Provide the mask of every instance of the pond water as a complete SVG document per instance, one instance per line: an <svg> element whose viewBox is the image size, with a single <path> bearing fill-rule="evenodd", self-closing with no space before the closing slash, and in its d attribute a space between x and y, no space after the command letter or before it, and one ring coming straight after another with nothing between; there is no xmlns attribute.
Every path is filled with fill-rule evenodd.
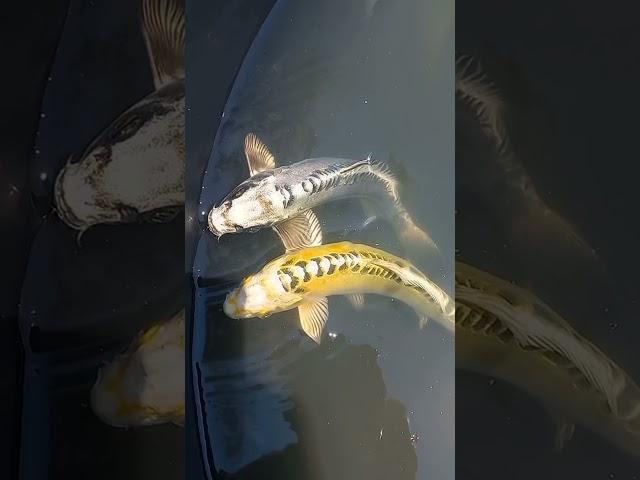
<svg viewBox="0 0 640 480"><path fill-rule="evenodd" d="M76 242L77 232L63 223L53 209L53 184L58 173L71 154L78 160L89 143L122 113L155 90L141 29L138 3L121 0L107 3L72 0L69 5L45 90L34 152L29 164L30 186L38 229L34 229L21 297L20 326L25 353L20 441L20 476L26 479L81 478L180 478L183 472L184 430L169 424L139 429L116 428L101 421L92 411L90 397L99 369L124 350L139 331L167 318L184 307L183 255L184 245L184 217L180 215L170 223L158 224L98 225L86 232L80 245Z"/></svg>
<svg viewBox="0 0 640 480"><path fill-rule="evenodd" d="M368 155L390 164L403 180L401 199L418 224L427 229L440 248L439 255L424 248L411 248L398 240L390 219L379 216L368 220L358 199L331 202L316 209L326 243L347 239L380 247L411 261L450 294L453 290L454 157L453 116L453 1L291 2L277 1L255 39L243 63L226 104L202 180L197 219L202 227L193 262L194 297L191 342L194 394L201 448L208 472L214 478L245 478L259 468L264 478L454 478L454 337L433 321L420 331L415 314L407 307L386 297L367 296L364 310L358 313L341 297L331 297L327 338L318 346L301 333L294 310L265 319L231 320L221 312L225 296L242 278L284 252L278 238L271 230L214 238L205 228L207 211L248 175L243 149L245 134L253 131L267 144L282 166L313 157L328 156L358 159ZM187 89L187 105L196 103L203 92Z"/></svg>

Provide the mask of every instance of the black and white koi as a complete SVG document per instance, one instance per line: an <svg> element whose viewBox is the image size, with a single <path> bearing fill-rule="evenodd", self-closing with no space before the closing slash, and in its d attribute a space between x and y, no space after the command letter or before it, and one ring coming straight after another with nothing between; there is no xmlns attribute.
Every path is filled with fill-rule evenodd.
<svg viewBox="0 0 640 480"><path fill-rule="evenodd" d="M378 205L399 228L401 237L408 241L419 241L435 246L429 235L416 225L400 200L398 180L385 164L369 157L359 160L336 158L311 158L286 166L276 167L275 157L258 137L250 132L245 139L245 153L251 176L236 187L217 205L212 208L208 215L208 227L215 236L245 231L253 231L267 227L274 228L288 249L294 242L298 247L303 246L304 231L309 227L306 215L300 215L321 204L346 197L360 197L366 200L378 200Z"/></svg>
<svg viewBox="0 0 640 480"><path fill-rule="evenodd" d="M182 0L142 0L142 27L149 55L156 90L123 113L103 132L96 138L79 158L69 160L56 177L54 189L54 209L65 224L81 233L93 225L107 223L158 222L170 221L184 209L184 170L185 166L184 115L185 102L184 83L184 49L185 35L184 6Z"/></svg>

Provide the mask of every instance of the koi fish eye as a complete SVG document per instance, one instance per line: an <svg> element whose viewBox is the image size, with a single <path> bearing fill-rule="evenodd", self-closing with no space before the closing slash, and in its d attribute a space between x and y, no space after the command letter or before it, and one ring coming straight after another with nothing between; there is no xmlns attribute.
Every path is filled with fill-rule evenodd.
<svg viewBox="0 0 640 480"><path fill-rule="evenodd" d="M224 198L222 202L223 204L228 202L230 204L232 200L236 199L240 197L249 190L253 188L257 185L257 182L249 181L245 181L240 184L236 187Z"/></svg>
<svg viewBox="0 0 640 480"><path fill-rule="evenodd" d="M105 164L109 162L111 158L111 149L109 148L105 148L93 154L94 159L99 163Z"/></svg>
<svg viewBox="0 0 640 480"><path fill-rule="evenodd" d="M143 125L145 121L143 118L137 115L130 115L121 119L110 127L106 140L110 143L115 143L126 139L134 135Z"/></svg>

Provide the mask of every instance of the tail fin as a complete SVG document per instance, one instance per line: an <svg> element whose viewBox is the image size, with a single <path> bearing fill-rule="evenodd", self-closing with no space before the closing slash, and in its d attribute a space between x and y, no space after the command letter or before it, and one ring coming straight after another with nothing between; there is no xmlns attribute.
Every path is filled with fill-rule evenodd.
<svg viewBox="0 0 640 480"><path fill-rule="evenodd" d="M440 251L436 243L428 233L417 225L415 223L408 214L402 216L403 222L402 230L400 231L400 235L403 241L406 243L421 245L432 248L438 252Z"/></svg>
<svg viewBox="0 0 640 480"><path fill-rule="evenodd" d="M411 265L402 266L392 261L381 259L375 259L370 262L396 274L402 281L406 285L417 289L425 298L424 306L419 313L420 317L420 329L426 325L428 315L436 320L447 329L453 332L455 325L455 304L453 299L433 281L428 278L421 272Z"/></svg>
<svg viewBox="0 0 640 480"><path fill-rule="evenodd" d="M404 207L402 203L398 192L400 183L396 175L387 164L372 159L370 154L367 160L372 171L384 184L395 205L398 212L397 217L401 223L400 236L405 243L416 244L433 248L439 252L439 250L436 244L428 233L418 226L415 223Z"/></svg>

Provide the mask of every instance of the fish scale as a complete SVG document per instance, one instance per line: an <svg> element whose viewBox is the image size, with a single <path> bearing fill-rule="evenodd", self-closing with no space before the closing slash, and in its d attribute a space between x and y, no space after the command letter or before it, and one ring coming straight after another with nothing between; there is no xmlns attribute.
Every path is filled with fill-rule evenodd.
<svg viewBox="0 0 640 480"><path fill-rule="evenodd" d="M385 164L374 160L370 156L360 160L327 157L311 158L288 165L277 167L275 157L269 150L252 132L245 137L245 152L251 176L236 187L209 211L207 221L210 231L217 236L271 227L287 242L292 241L292 232L300 229L305 220L301 215L325 203L345 198L357 198L376 201L377 207L373 215L386 217L394 223L398 234L404 241L437 248L431 237L415 223L401 202L399 194L399 181ZM365 210L369 207L365 202Z"/></svg>
<svg viewBox="0 0 640 480"><path fill-rule="evenodd" d="M261 318L298 308L301 329L317 343L321 342L322 333L329 317L328 296L345 295L356 309L361 309L364 301L363 295L372 294L390 297L406 304L418 314L420 329L430 317L451 332L454 328L454 301L437 285L407 261L387 252L367 245L344 242L325 244L318 242L312 246L291 248L283 255L271 261L255 274L247 276L238 287L228 294L223 306L224 313L231 318Z"/></svg>
<svg viewBox="0 0 640 480"><path fill-rule="evenodd" d="M434 301L430 293L420 286L404 282L401 277L392 271L379 265L371 264L372 260L382 260L393 263L399 267L414 271L418 271L413 267L389 255L385 255L369 250L351 250L347 252L330 252L324 255L305 258L299 253L294 253L291 258L285 261L277 272L278 277L282 286L286 292L303 293L314 289L313 282L330 276L334 276L334 281L344 280L348 282L348 277L353 275L374 277L378 279L385 280L410 289L424 296L430 302ZM312 254L314 249L310 249Z"/></svg>
<svg viewBox="0 0 640 480"><path fill-rule="evenodd" d="M622 448L636 455L640 455L640 388L625 371L587 339L582 337L563 319L531 294L510 283L458 261L456 267L456 364L463 368L494 376L519 386L547 404L556 416L566 417L565 421L579 423L608 438Z"/></svg>

